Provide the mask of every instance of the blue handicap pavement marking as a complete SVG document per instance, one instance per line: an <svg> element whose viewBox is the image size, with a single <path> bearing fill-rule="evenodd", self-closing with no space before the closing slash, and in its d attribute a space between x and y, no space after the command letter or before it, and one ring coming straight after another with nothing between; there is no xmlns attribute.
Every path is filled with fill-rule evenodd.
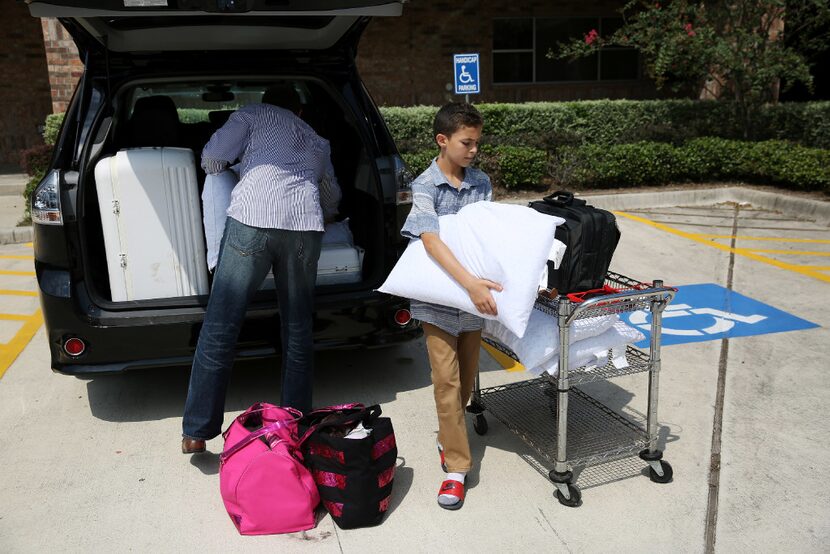
<svg viewBox="0 0 830 554"><path fill-rule="evenodd" d="M479 53L472 53L470 54L454 54L455 94L476 94L480 92L479 79Z"/></svg>
<svg viewBox="0 0 830 554"><path fill-rule="evenodd" d="M814 328L818 325L800 318L716 284L695 284L680 287L674 299L663 312L662 344L668 345L799 330ZM646 339L636 345L644 347L649 344L651 312L641 310L621 315L628 324L638 328L646 335Z"/></svg>

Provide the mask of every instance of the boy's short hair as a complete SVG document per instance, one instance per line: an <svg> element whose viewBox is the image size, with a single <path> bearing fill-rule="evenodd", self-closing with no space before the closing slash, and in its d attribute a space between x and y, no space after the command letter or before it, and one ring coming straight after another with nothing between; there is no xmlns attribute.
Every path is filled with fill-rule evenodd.
<svg viewBox="0 0 830 554"><path fill-rule="evenodd" d="M262 103L284 108L298 115L301 108L301 101L298 93L293 85L283 83L273 85L266 89L262 97Z"/></svg>
<svg viewBox="0 0 830 554"><path fill-rule="evenodd" d="M433 136L442 134L448 137L463 127L479 127L483 126L483 118L478 110L470 104L459 102L452 102L441 107L435 117L433 125Z"/></svg>

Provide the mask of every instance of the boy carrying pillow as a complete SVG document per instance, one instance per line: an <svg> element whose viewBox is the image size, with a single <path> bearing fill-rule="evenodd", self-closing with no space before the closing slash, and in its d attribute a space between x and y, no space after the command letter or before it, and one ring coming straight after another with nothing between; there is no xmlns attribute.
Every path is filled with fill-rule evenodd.
<svg viewBox="0 0 830 554"><path fill-rule="evenodd" d="M457 213L464 206L476 202L492 200L492 189L489 177L483 172L470 166L477 153L483 125L482 116L472 105L461 103L451 103L442 107L436 115L433 126L434 135L441 152L412 184L413 206L401 232L403 236L413 239L420 238L428 254L467 291L475 307L483 314L496 315L496 304L490 290L502 291L501 284L476 277L463 267L439 236L439 216ZM454 308L411 300L411 311L414 318L421 321L427 345L439 425L438 446L442 469L448 473L439 490L438 503L443 508L453 510L460 508L464 501L464 480L472 465L465 420L465 408L470 399L478 368L482 321L480 317Z"/></svg>

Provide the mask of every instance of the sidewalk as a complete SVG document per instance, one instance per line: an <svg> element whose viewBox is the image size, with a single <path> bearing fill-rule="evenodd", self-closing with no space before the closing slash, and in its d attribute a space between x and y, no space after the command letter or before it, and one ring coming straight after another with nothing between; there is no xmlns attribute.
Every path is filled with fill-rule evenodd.
<svg viewBox="0 0 830 554"><path fill-rule="evenodd" d="M0 244L7 244L28 242L32 241L32 226L19 227L18 223L22 219L25 206L23 195L28 177L24 174L0 174Z"/></svg>

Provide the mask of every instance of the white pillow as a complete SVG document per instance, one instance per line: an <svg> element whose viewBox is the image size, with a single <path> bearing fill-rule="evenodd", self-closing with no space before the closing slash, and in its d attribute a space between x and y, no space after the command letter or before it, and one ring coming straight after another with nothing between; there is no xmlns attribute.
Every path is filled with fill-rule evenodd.
<svg viewBox="0 0 830 554"><path fill-rule="evenodd" d="M602 366L608 362L609 351L640 341L645 337L636 329L619 320L608 329L599 335L570 343L569 351L569 371L583 366L596 365ZM553 376L558 376L559 362L559 356L553 356L540 365L529 369L530 373L539 374L546 372Z"/></svg>
<svg viewBox="0 0 830 554"><path fill-rule="evenodd" d="M553 356L558 356L560 343L558 320L556 316L534 309L531 314L524 336L519 338L498 321L485 320L483 333L512 350L518 357L520 362L528 369L535 368L546 362ZM571 344L601 334L614 325L620 318L615 314L594 317L575 320L571 325L570 338Z"/></svg>
<svg viewBox="0 0 830 554"><path fill-rule="evenodd" d="M463 266L473 275L502 284L503 292L491 291L497 306L498 316L485 315L478 312L465 289L428 255L421 240L412 240L385 282L378 290L385 293L456 308L489 319L497 319L519 338L523 336L537 295L539 279L553 243L556 226L564 222L561 218L542 214L528 207L490 202L477 202L463 207L458 213L439 217L440 237Z"/></svg>
<svg viewBox="0 0 830 554"><path fill-rule="evenodd" d="M216 266L227 215L227 210L230 204L232 191L238 181L238 175L229 169L216 174L210 174L206 176L202 193L203 211L203 219L207 250L206 258L209 272Z"/></svg>
<svg viewBox="0 0 830 554"><path fill-rule="evenodd" d="M354 246L354 242L353 235L349 226L349 218L346 218L342 221L329 223L324 225L325 231L322 240L322 244L347 244L350 246Z"/></svg>

